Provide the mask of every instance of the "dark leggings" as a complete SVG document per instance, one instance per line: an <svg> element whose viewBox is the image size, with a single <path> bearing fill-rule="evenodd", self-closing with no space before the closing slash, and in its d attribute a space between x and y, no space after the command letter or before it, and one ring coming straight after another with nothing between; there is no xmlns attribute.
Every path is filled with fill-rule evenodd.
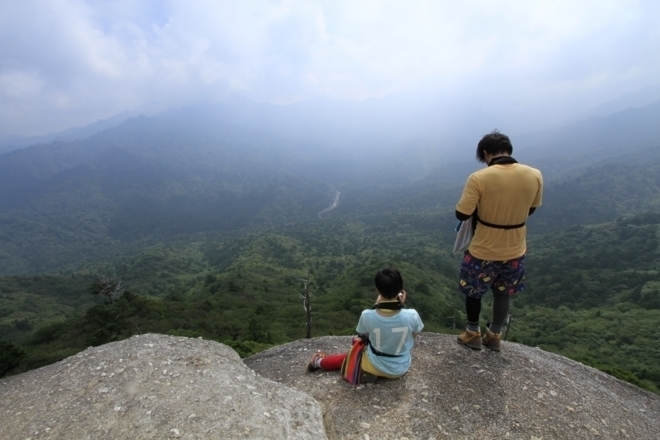
<svg viewBox="0 0 660 440"><path fill-rule="evenodd" d="M506 295L494 295L493 306L493 314L490 328L497 333L500 332L508 314L509 309L510 297ZM468 322L475 324L479 323L479 317L481 309L481 298L478 299L467 296L466 299L466 313Z"/></svg>

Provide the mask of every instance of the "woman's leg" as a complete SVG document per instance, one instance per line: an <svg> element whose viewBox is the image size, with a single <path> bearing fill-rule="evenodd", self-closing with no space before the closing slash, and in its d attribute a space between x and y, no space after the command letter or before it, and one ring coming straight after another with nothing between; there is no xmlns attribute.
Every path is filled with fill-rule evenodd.
<svg viewBox="0 0 660 440"><path fill-rule="evenodd" d="M493 311L492 320L488 328L494 333L501 333L503 325L508 315L510 301L510 297L507 295L494 295L493 304Z"/></svg>

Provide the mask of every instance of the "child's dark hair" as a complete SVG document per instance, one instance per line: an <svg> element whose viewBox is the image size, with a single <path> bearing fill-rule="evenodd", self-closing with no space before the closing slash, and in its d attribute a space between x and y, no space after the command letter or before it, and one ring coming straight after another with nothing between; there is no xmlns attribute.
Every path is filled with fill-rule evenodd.
<svg viewBox="0 0 660 440"><path fill-rule="evenodd" d="M374 279L377 290L385 299L395 299L397 296L403 289L403 280L401 274L397 269L390 267L384 267L378 271Z"/></svg>

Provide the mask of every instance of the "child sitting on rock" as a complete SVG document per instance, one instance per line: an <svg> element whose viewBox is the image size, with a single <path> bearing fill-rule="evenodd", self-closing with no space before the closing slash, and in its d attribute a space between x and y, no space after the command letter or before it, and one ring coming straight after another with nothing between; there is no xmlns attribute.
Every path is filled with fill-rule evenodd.
<svg viewBox="0 0 660 440"><path fill-rule="evenodd" d="M345 379L356 385L370 376L389 378L398 378L407 372L411 364L411 350L414 344L413 336L423 330L423 324L419 315L414 309L405 309L406 292L403 288L403 280L399 271L389 266L377 271L375 278L375 284L378 295L374 308L363 310L356 329L359 337L355 338L352 350L347 353L328 355L320 351L314 354L307 367L309 373L321 369L325 371L342 370ZM355 369L355 380L348 379L346 369ZM352 361L360 364L351 366ZM363 349L361 353L354 352Z"/></svg>

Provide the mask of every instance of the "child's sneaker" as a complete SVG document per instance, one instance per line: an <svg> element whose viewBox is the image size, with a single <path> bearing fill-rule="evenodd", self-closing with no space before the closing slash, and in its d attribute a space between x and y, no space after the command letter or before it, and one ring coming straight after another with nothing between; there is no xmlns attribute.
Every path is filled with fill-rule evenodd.
<svg viewBox="0 0 660 440"><path fill-rule="evenodd" d="M482 341L480 331L471 331L466 328L457 338L458 343L466 346L475 350L482 350Z"/></svg>
<svg viewBox="0 0 660 440"><path fill-rule="evenodd" d="M500 347L501 333L493 333L490 329L486 328L486 333L482 339L482 345L491 350L499 352L500 351Z"/></svg>
<svg viewBox="0 0 660 440"><path fill-rule="evenodd" d="M316 365L317 360L325 358L327 354L321 351L317 351L312 357L307 366L307 371L309 372L313 372L319 369Z"/></svg>

